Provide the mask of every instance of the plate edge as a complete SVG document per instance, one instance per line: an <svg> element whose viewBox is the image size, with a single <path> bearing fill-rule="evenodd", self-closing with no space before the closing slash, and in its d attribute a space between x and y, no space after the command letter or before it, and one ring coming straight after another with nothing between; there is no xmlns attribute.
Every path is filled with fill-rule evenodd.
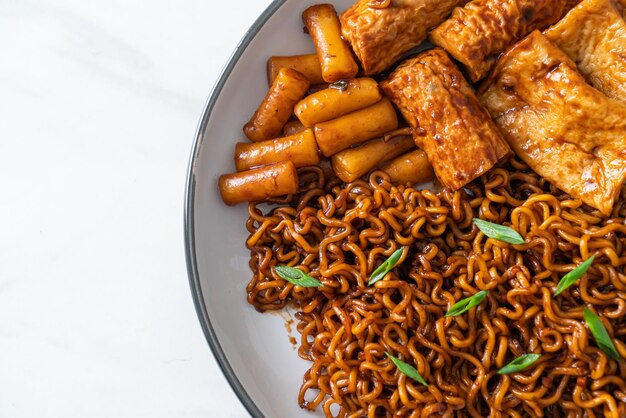
<svg viewBox="0 0 626 418"><path fill-rule="evenodd" d="M199 279L196 256L194 207L195 199L195 164L202 142L202 137L207 125L216 102L226 82L237 63L251 42L269 19L287 0L273 0L247 31L231 55L213 87L205 104L195 135L188 166L185 191L184 218L184 231L185 251L188 279L196 312L205 337L222 372L237 396L250 415L256 418L264 418L264 416L236 376L218 340L205 307L203 294Z"/></svg>

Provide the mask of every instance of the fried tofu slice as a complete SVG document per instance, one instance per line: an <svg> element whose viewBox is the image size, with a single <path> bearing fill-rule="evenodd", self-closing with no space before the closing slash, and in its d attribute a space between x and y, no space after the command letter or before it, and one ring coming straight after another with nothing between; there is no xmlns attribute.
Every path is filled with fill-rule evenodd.
<svg viewBox="0 0 626 418"><path fill-rule="evenodd" d="M481 89L480 100L489 111L514 151L536 172L564 191L606 214L610 214L621 185L626 179L626 104L609 98L599 91L587 84L583 76L577 71L575 63L539 32L535 31L508 51L500 60L494 70Z"/></svg>
<svg viewBox="0 0 626 418"><path fill-rule="evenodd" d="M626 24L614 0L584 0L556 24L545 31L544 35L570 57L577 65L578 70L583 74L591 85L610 97L626 103Z"/></svg>
<svg viewBox="0 0 626 418"><path fill-rule="evenodd" d="M365 74L370 75L384 71L393 65L404 53L417 46L426 39L428 31L440 24L452 11L456 7L464 4L467 0L393 0L387 5L376 5L377 1L369 0L358 0L355 4L343 13L340 17L343 37L349 42L362 65Z"/></svg>
<svg viewBox="0 0 626 418"><path fill-rule="evenodd" d="M488 114L479 102L474 92L459 70L442 49L435 48L405 61L381 84L382 89L398 107L413 130L415 143L426 152L436 174L441 183L450 190L457 190L489 170L497 163L512 154L510 149Z"/></svg>
<svg viewBox="0 0 626 418"><path fill-rule="evenodd" d="M431 33L430 38L432 43L445 49L451 56L464 65L471 80L475 82L484 78L494 66L500 54L510 46L536 29L544 29L558 21L572 7L576 4L579 0L472 0L462 8L455 9L450 18L444 22Z"/></svg>

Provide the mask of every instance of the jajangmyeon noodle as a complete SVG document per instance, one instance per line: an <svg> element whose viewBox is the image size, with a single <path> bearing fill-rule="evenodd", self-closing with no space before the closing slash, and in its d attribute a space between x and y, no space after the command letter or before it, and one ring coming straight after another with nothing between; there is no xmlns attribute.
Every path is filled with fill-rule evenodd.
<svg viewBox="0 0 626 418"><path fill-rule="evenodd" d="M299 356L311 362L298 395L299 406L312 410L320 406L327 416L354 417L468 417L626 417L626 366L613 360L597 347L583 321L583 307L594 310L603 320L621 355L626 356L626 224L626 188L622 191L610 217L606 217L553 187L515 158L456 192L423 190L392 184L384 171L373 171L368 181L360 180L345 184L317 167L300 168L300 192L269 210L256 203L249 204L248 238L253 276L247 287L249 303L261 311L276 310L292 304L298 312ZM471 221L475 217L513 227L526 239L523 245L512 245L486 237ZM272 268L277 265L300 266L324 285L318 288L302 288L282 280ZM585 276L556 298L552 294L561 277L593 254L596 260ZM372 271L399 247L404 249L401 262L385 279L368 288L367 280ZM481 290L490 290L487 299L476 308L456 317L443 317L451 305ZM536 363L522 371L507 375L496 374L499 368L524 353L543 354ZM430 386L422 385L401 373L385 355L385 351L415 366Z"/></svg>

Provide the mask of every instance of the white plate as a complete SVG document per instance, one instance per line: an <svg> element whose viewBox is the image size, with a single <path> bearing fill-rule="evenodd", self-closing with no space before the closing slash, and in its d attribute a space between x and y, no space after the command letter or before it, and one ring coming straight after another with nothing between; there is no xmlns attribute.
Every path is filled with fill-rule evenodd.
<svg viewBox="0 0 626 418"><path fill-rule="evenodd" d="M312 414L299 408L297 398L303 375L311 363L299 358L291 344L282 316L274 314L260 314L246 302L245 287L252 276L248 266L249 252L245 247L247 206L228 207L223 204L217 190L217 180L220 174L234 171L233 153L235 142L244 140L242 128L263 98L268 88L265 71L267 58L272 55L289 55L315 52L310 37L303 33L301 14L305 8L322 1L276 0L256 21L235 51L214 89L203 113L191 157L188 179L185 216L186 247L189 276L198 314L207 339L224 373L244 405L254 417L301 417L324 416L320 411ZM332 2L340 13L349 7L355 0L337 0ZM292 335L299 339L295 328Z"/></svg>

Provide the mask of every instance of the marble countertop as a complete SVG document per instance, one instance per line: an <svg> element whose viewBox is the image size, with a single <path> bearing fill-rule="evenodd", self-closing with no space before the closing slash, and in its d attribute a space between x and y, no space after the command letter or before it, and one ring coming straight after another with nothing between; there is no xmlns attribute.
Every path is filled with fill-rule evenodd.
<svg viewBox="0 0 626 418"><path fill-rule="evenodd" d="M183 203L186 169L196 125L211 87L236 44L270 0L211 1L67 0L5 0L0 8L0 226L0 417L20 418L43 417L248 417L219 369L206 342L195 313L187 280L183 239Z"/></svg>

